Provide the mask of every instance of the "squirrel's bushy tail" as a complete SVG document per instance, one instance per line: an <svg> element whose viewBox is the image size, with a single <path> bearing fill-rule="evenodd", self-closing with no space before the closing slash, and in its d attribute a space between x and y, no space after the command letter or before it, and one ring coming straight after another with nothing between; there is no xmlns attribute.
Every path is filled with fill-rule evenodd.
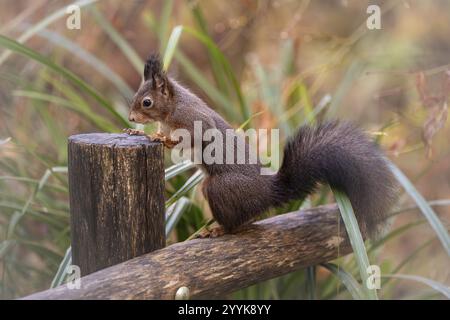
<svg viewBox="0 0 450 320"><path fill-rule="evenodd" d="M383 155L376 145L361 131L349 123L328 122L313 127L303 126L288 141L285 148L282 166L274 178L274 184L276 197L275 202L282 203L294 199L301 199L313 192L319 183L325 183L346 193L352 203L360 228L370 236L375 235L385 218L389 208L393 203L396 193L396 182Z"/></svg>

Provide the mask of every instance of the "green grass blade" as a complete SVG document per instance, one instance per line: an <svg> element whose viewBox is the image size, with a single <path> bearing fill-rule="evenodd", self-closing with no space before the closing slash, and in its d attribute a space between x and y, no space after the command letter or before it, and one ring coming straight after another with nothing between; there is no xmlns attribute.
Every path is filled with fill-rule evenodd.
<svg viewBox="0 0 450 320"><path fill-rule="evenodd" d="M274 84L277 82L274 78L263 66L257 58L255 58L252 63L253 71L260 85L260 92L261 98L268 107L273 115L282 115L284 112L283 108L281 88ZM278 122L278 124L284 133L288 136L292 133L292 129L288 122L282 121L284 122Z"/></svg>
<svg viewBox="0 0 450 320"><path fill-rule="evenodd" d="M67 140L65 128L66 128L65 124L55 120L54 114L49 111L48 105L40 101L32 101L31 105L36 107L37 114L36 117L37 119L39 115L41 120L45 125L46 129L51 137L49 143L53 144L56 151L55 161L60 162L67 163Z"/></svg>
<svg viewBox="0 0 450 320"><path fill-rule="evenodd" d="M233 106L232 102L211 84L211 83L185 55L180 52L182 51L175 51L175 58L180 64L189 77L203 90L210 99L219 106L225 111L226 115L232 119L237 119L236 114L232 107Z"/></svg>
<svg viewBox="0 0 450 320"><path fill-rule="evenodd" d="M66 251L65 255L60 264L54 278L53 279L50 288L54 288L62 284L68 273L68 268L72 263L72 258L71 247L69 247Z"/></svg>
<svg viewBox="0 0 450 320"><path fill-rule="evenodd" d="M411 261L421 252L426 248L430 246L436 239L436 237L433 237L418 247L404 259L392 270L392 274L396 274L405 266ZM381 286L385 289L389 282L389 281L394 278L386 278L382 281Z"/></svg>
<svg viewBox="0 0 450 320"><path fill-rule="evenodd" d="M450 238L449 234L447 230L439 219L437 215L431 207L419 192L410 181L403 173L399 168L392 163L390 163L390 167L393 173L399 182L416 203L427 220L436 233L448 255L450 255Z"/></svg>
<svg viewBox="0 0 450 320"><path fill-rule="evenodd" d="M450 199L440 199L436 200L432 200L427 202L429 206L433 207L436 206L450 206ZM417 206L410 206L408 207L401 208L390 213L388 217L392 217L398 214L413 210L420 208Z"/></svg>
<svg viewBox="0 0 450 320"><path fill-rule="evenodd" d="M174 193L166 202L166 208L171 206L173 204L179 199L186 194L192 189L199 183L201 182L204 177L204 173L200 170L197 170L186 182L183 186Z"/></svg>
<svg viewBox="0 0 450 320"><path fill-rule="evenodd" d="M359 270L365 294L365 299L378 299L376 289L370 289L367 287L368 275L367 271L370 265L363 238L360 231L359 226L349 199L343 192L333 189L333 192L339 207L341 215L343 219L354 253L355 258L358 262Z"/></svg>
<svg viewBox="0 0 450 320"><path fill-rule="evenodd" d="M55 77L51 74L47 72L41 72L40 74L41 78L49 84L55 92L54 94L58 92L64 97L70 101L74 104L80 109L88 113L94 113L90 105L77 89L73 88L71 83L67 83L66 81L60 81L59 77ZM34 90L33 86L29 86L28 90L33 90L39 92L45 91L43 89L45 85L42 85Z"/></svg>
<svg viewBox="0 0 450 320"><path fill-rule="evenodd" d="M314 111L312 104L307 88L304 84L300 84L299 88L300 92L301 100L304 107L304 109L305 117L308 123L312 124L315 122L315 118Z"/></svg>
<svg viewBox="0 0 450 320"><path fill-rule="evenodd" d="M69 80L78 86L84 91L97 101L100 105L106 109L118 120L125 126L128 127L128 121L117 112L108 101L103 98L95 89L85 82L71 71L63 67L56 64L52 61L46 57L35 51L17 42L2 35L0 35L0 45L22 55L32 59L38 62L52 70L58 74Z"/></svg>
<svg viewBox="0 0 450 320"><path fill-rule="evenodd" d="M306 268L306 283L307 293L309 300L316 300L317 295L316 294L316 266L310 266Z"/></svg>
<svg viewBox="0 0 450 320"><path fill-rule="evenodd" d="M66 108L78 113L84 117L95 126L104 131L109 132L113 132L117 130L117 127L102 117L97 115L93 111L87 110L76 104L71 101L55 96L48 94L27 90L17 90L13 92L13 95L52 103L57 106Z"/></svg>
<svg viewBox="0 0 450 320"><path fill-rule="evenodd" d="M45 29L38 33L38 36L48 40L54 44L67 50L68 52L77 57L95 70L105 78L115 85L116 87L124 97L131 98L134 94L134 90L116 73L111 68L98 58L94 55L87 51L76 43L61 35L55 32Z"/></svg>
<svg viewBox="0 0 450 320"><path fill-rule="evenodd" d="M336 265L331 263L327 263L320 265L328 270L340 280L355 300L362 300L366 297L362 287L358 282L352 275Z"/></svg>
<svg viewBox="0 0 450 320"><path fill-rule="evenodd" d="M260 111L253 114L246 120L240 125L239 126L235 131L242 130L255 118L264 113L266 112L264 111Z"/></svg>
<svg viewBox="0 0 450 320"><path fill-rule="evenodd" d="M173 230L183 214L187 210L190 205L190 201L187 197L182 197L167 209L167 217L166 221L165 232L166 236L168 236L172 230Z"/></svg>
<svg viewBox="0 0 450 320"><path fill-rule="evenodd" d="M17 225L21 219L26 213L29 207L37 195L42 189L47 182L50 177L52 173L52 171L48 169L47 169L39 181L38 184L24 205L20 212L18 211L14 213L10 220L8 227L7 235L7 239L10 239L14 233L15 229Z"/></svg>
<svg viewBox="0 0 450 320"><path fill-rule="evenodd" d="M165 52L167 49L168 41L167 34L169 29L170 23L170 19L173 8L173 5L174 1L172 0L165 0L161 12L161 17L158 24L158 31L157 29L159 40L160 38L160 48L161 52Z"/></svg>
<svg viewBox="0 0 450 320"><path fill-rule="evenodd" d="M142 74L144 66L144 62L136 52L122 36L117 31L109 21L105 18L103 14L94 7L89 9L93 16L102 29L106 32L113 42L116 44L138 73L140 75Z"/></svg>
<svg viewBox="0 0 450 320"><path fill-rule="evenodd" d="M242 117L241 120L245 120L249 118L251 113L245 98L243 94L238 81L229 62L221 51L207 33L201 33L194 29L184 26L184 31L189 34L193 36L198 40L202 42L208 50L210 56L217 68L221 76L222 71L219 67L220 65L227 76L232 85L239 102L240 109ZM218 81L222 82L225 80L220 80Z"/></svg>
<svg viewBox="0 0 450 320"><path fill-rule="evenodd" d="M34 252L37 253L43 257L50 259L53 265L57 265L58 261L62 258L62 254L61 254L53 249L50 248L41 242L29 240L25 238L19 238L17 239L16 240L18 245L24 246L28 248L33 249Z"/></svg>
<svg viewBox="0 0 450 320"><path fill-rule="evenodd" d="M0 260L4 260L3 259L7 254L8 253L10 248L12 248L12 246L17 242L14 240L5 240L0 243Z"/></svg>
<svg viewBox="0 0 450 320"><path fill-rule="evenodd" d="M198 86L217 104L224 109L230 119L237 119L240 121L245 121L250 116L250 112L248 106L242 93L238 82L234 74L230 65L220 50L208 36L194 29L184 26L177 26L172 32L171 39L172 37L174 43L178 41L182 31L191 35L200 41L207 47L208 51L213 57L213 61L219 61L223 66L223 70L229 77L232 84L235 89L240 105L244 117L237 117L237 115L232 108L233 104L229 97L220 90L211 85L210 81L204 77L201 73L187 57L180 51L169 49L169 45L167 45L165 56L169 57L173 56L181 65L185 71ZM161 42L164 42L161 38L161 32L157 22L152 18L147 15L143 17L146 24L153 29L157 29ZM170 62L170 58L166 58L164 64L167 69ZM182 30L176 28L181 28Z"/></svg>
<svg viewBox="0 0 450 320"><path fill-rule="evenodd" d="M436 237L433 237L418 247L413 250L407 257L396 266L392 273L395 274L397 274L404 266L408 264L408 262L412 260L424 249L431 245L436 239Z"/></svg>
<svg viewBox="0 0 450 320"><path fill-rule="evenodd" d="M16 176L0 176L0 180L9 180L25 182L37 185L39 184L39 180L34 179L26 177ZM64 187L58 185L52 184L46 184L45 187L53 189L56 191L67 193L68 191L68 189Z"/></svg>
<svg viewBox="0 0 450 320"><path fill-rule="evenodd" d="M194 163L188 160L186 160L174 165L173 165L165 170L165 179L166 181L190 169L194 167L195 166Z"/></svg>
<svg viewBox="0 0 450 320"><path fill-rule="evenodd" d="M207 48L208 56L210 62L211 68L212 73L220 91L224 93L228 98L229 92L227 84L221 63L217 56L217 51L212 47L207 45L206 48ZM200 31L194 31L204 38L209 40L211 39L206 21L205 21L203 13L198 3L196 5L192 6L191 10L195 21Z"/></svg>
<svg viewBox="0 0 450 320"><path fill-rule="evenodd" d="M17 38L17 43L24 43L33 36L41 30L45 28L52 23L63 17L68 17L66 12L68 5L61 8L26 30L26 31ZM91 4L99 0L82 0L71 3L80 7L80 8ZM10 51L5 51L0 57L0 65L8 58L11 53Z"/></svg>
<svg viewBox="0 0 450 320"><path fill-rule="evenodd" d="M43 222L54 227L59 228L63 228L67 224L69 216L60 212L51 210L45 207L45 211L41 212L36 211L29 209L25 212L32 217L37 221ZM8 202L0 201L0 208L19 211L20 211L22 206ZM6 209L1 213L4 215L9 215Z"/></svg>
<svg viewBox="0 0 450 320"><path fill-rule="evenodd" d="M333 96L333 98L328 109L328 114L330 117L334 117L344 98L350 89L355 79L359 76L362 71L363 67L362 63L360 61L354 60L348 69L344 77L340 83Z"/></svg>
<svg viewBox="0 0 450 320"><path fill-rule="evenodd" d="M393 239L401 235L407 231L417 226L424 224L427 221L422 219L422 220L412 222L401 226L396 229L391 231L381 238L372 243L368 251L369 253L375 250L380 247L384 244Z"/></svg>
<svg viewBox="0 0 450 320"><path fill-rule="evenodd" d="M288 39L284 40L282 44L281 45L281 57L279 65L279 69L282 77L289 77L295 75L296 70L295 65L295 61L296 57L295 56L294 47L292 39L288 38Z"/></svg>
<svg viewBox="0 0 450 320"><path fill-rule="evenodd" d="M166 49L164 54L163 61L164 70L168 70L169 67L173 57L180 38L182 34L183 30L183 26L176 26L173 30L171 34L167 43Z"/></svg>
<svg viewBox="0 0 450 320"><path fill-rule="evenodd" d="M409 280L421 283L426 285L443 294L446 298L450 299L450 287L447 286L439 282L423 277L415 275L395 274L387 274L380 277L385 278L391 278Z"/></svg>
<svg viewBox="0 0 450 320"><path fill-rule="evenodd" d="M11 141L11 137L10 137L0 140L0 147L3 146L4 146Z"/></svg>

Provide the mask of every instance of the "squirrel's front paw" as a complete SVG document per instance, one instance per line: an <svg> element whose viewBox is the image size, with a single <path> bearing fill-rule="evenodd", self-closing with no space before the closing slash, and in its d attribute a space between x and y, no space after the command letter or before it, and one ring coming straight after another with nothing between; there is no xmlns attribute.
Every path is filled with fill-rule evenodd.
<svg viewBox="0 0 450 320"><path fill-rule="evenodd" d="M161 133L158 132L154 134L149 136L149 137L152 141L159 142L163 143L164 146L170 149L176 146L179 142L180 141L173 140L168 137L167 137Z"/></svg>
<svg viewBox="0 0 450 320"><path fill-rule="evenodd" d="M174 140L173 140L169 138L170 139L167 139L163 142L166 147L170 149L174 148L179 142L180 141Z"/></svg>
<svg viewBox="0 0 450 320"><path fill-rule="evenodd" d="M126 128L122 130L124 131L123 132L128 134L129 135L145 135L145 132L144 131L130 128Z"/></svg>

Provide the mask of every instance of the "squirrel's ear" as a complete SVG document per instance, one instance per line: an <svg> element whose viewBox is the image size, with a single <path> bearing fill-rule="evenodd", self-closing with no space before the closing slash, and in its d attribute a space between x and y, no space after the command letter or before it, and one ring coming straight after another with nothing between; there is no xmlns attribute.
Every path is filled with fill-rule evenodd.
<svg viewBox="0 0 450 320"><path fill-rule="evenodd" d="M171 93L171 89L169 81L165 73L161 73L163 74L154 75L153 80L153 85L154 89L156 89L160 90L161 93L165 95L169 95Z"/></svg>

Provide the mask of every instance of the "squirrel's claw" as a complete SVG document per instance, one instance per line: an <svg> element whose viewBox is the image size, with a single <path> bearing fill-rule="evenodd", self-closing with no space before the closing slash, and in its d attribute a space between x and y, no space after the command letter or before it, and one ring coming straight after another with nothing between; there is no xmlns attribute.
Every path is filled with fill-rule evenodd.
<svg viewBox="0 0 450 320"><path fill-rule="evenodd" d="M166 136L161 133L157 132L157 133L148 136L152 141L159 142L163 143L164 146L170 149L176 146L179 142L180 141L173 140Z"/></svg>
<svg viewBox="0 0 450 320"><path fill-rule="evenodd" d="M122 130L124 131L123 132L129 135L134 135L147 136L151 141L164 143L163 144L164 146L170 149L176 146L179 142L180 141L173 140L159 132L156 133L151 135L147 135L144 131L130 128L126 128Z"/></svg>
<svg viewBox="0 0 450 320"><path fill-rule="evenodd" d="M179 141L168 139L166 139L163 143L165 147L169 148L170 149L174 148L179 142Z"/></svg>

